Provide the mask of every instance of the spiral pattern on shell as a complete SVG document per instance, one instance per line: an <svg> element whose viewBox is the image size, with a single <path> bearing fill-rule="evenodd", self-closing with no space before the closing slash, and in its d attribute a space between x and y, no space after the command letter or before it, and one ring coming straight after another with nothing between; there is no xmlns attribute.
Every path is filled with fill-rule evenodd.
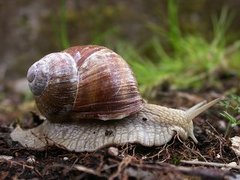
<svg viewBox="0 0 240 180"><path fill-rule="evenodd" d="M143 102L138 89L137 83L132 71L122 57L111 50L101 46L92 46L77 46L69 48L61 52L52 53L45 56L30 67L28 71L27 78L29 82L29 86L35 97L36 103L40 111L48 120L56 122L86 119L99 119L103 120L116 119L121 119L137 112L142 108Z"/></svg>

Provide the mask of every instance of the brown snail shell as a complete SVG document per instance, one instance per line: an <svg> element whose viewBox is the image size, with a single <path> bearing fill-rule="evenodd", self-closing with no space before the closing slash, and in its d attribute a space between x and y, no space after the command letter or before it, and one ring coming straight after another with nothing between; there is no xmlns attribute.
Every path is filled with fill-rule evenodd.
<svg viewBox="0 0 240 180"><path fill-rule="evenodd" d="M138 90L137 83L132 71L122 57L111 50L101 46L77 46L69 48L61 52L52 53L45 56L30 67L28 71L27 77L29 84L31 90L35 96L36 103L40 111L48 120L56 122L68 120L87 119L99 119L103 120L116 119L121 119L137 112L142 108L143 101Z"/></svg>

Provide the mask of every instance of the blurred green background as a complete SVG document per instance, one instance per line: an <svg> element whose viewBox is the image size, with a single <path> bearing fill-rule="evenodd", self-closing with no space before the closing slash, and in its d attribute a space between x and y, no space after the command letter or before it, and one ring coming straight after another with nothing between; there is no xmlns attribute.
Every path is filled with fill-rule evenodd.
<svg viewBox="0 0 240 180"><path fill-rule="evenodd" d="M240 23L240 16L239 11L240 1L236 0L199 0L195 1L175 0L134 0L130 1L104 0L94 1L80 0L60 0L48 1L13 0L0 3L0 21L1 25L0 34L1 41L0 48L0 82L25 77L28 67L43 56L49 53L62 50L67 47L76 45L93 44L103 45L119 53L131 66L136 76L142 93L149 94L154 88L163 87L179 89L200 89L208 85L218 88L224 87L222 78L233 76L239 80L240 74L240 36L239 31ZM239 81L236 81L235 85L239 87Z"/></svg>

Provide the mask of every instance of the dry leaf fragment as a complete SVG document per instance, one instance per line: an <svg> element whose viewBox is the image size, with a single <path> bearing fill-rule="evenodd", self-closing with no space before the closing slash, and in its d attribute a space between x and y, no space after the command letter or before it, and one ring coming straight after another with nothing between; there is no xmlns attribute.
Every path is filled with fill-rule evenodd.
<svg viewBox="0 0 240 180"><path fill-rule="evenodd" d="M231 138L230 137L231 144L232 142L231 148L235 153L236 155L240 157L240 137L239 136L235 136Z"/></svg>

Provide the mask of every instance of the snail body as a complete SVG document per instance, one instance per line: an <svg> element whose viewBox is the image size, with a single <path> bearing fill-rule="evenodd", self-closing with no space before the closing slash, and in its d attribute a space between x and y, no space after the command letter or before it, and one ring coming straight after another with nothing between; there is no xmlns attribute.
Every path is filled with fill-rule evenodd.
<svg viewBox="0 0 240 180"><path fill-rule="evenodd" d="M45 116L47 120L37 127L29 130L24 130L17 126L11 134L11 138L24 146L35 149L43 149L48 146L55 145L69 150L78 152L85 151L92 151L111 144L139 143L145 146L157 146L162 145L170 141L176 133L183 139L190 137L197 143L196 139L193 132L193 124L192 119L213 105L220 100L219 98L207 103L204 101L185 111L147 103L143 102L139 92L135 78L131 70L123 58L107 48L99 46L77 46L65 50L62 52L49 54L31 66L27 76L30 88L35 97L36 103L41 113Z"/></svg>

